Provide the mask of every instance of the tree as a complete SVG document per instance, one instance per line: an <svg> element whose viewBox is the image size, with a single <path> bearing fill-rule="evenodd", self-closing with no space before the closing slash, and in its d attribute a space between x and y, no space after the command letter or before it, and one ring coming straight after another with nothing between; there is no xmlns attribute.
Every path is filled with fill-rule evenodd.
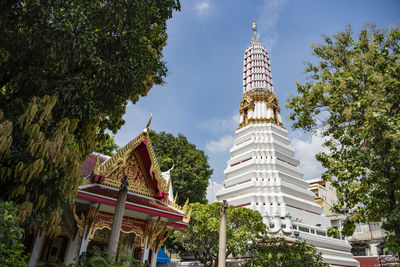
<svg viewBox="0 0 400 267"><path fill-rule="evenodd" d="M157 133L150 129L149 133L152 144L162 170L166 171L174 165L174 168L171 172L171 179L174 193L178 193L177 203L183 205L188 197L191 203L198 202L203 203L207 203L206 195L206 191L210 177L213 171L208 164L208 159L203 151L196 149L195 145L188 142L187 138L180 133L176 138L172 134L168 134L164 132Z"/></svg>
<svg viewBox="0 0 400 267"><path fill-rule="evenodd" d="M18 206L18 214L26 226L39 227L55 233L60 217L60 204L73 202L80 179L80 164L95 148L97 143L104 143L107 138L105 130L115 133L124 123L122 119L128 101L137 102L140 96L145 96L153 85L162 83L167 70L162 59L162 49L167 40L166 20L171 18L173 10L179 10L179 0L141 1L137 0L113 1L0 1L0 108L0 187L3 193L1 199L5 200L12 199Z"/></svg>
<svg viewBox="0 0 400 267"><path fill-rule="evenodd" d="M172 237L181 244L186 251L193 253L196 259L201 261L206 266L212 266L218 260L218 245L220 221L219 223L221 203L216 202L212 204L205 204L195 203L190 205L192 209L191 219L188 228L182 231L175 231ZM244 208L236 208L229 206L227 212L227 239L226 250L227 248L226 258L230 254L235 257L239 255L245 255L249 248L251 242L261 237L266 232L266 226L262 221L262 217L259 212Z"/></svg>
<svg viewBox="0 0 400 267"><path fill-rule="evenodd" d="M296 241L290 242L283 238L277 237L268 237L266 236L257 242L252 243L248 252L248 259L244 264L244 266L254 266L273 267L277 266L284 267L326 267L330 265L324 263L321 254L316 251L315 247L308 245L303 241L303 242Z"/></svg>
<svg viewBox="0 0 400 267"><path fill-rule="evenodd" d="M15 213L15 206L13 203L0 201L0 266L20 267L27 266L27 256L23 254L24 250L24 246L22 240L24 231L19 225L18 219Z"/></svg>
<svg viewBox="0 0 400 267"><path fill-rule="evenodd" d="M288 105L292 110L290 118L295 121L294 128L300 128L310 131L320 131L326 139L324 144L330 152L317 154L316 158L327 169L321 178L331 181L337 191L338 201L333 209L338 214L345 208L351 211L343 226L343 233L350 236L354 230L356 223L371 221L382 221L387 234L386 249L400 252L400 92L400 32L399 28L393 28L387 31L379 31L367 25L356 39L353 38L350 27L332 37L325 37L325 43L313 45L313 51L320 60L317 64L308 63L305 71L311 75L310 80L303 84L297 83L298 95L290 99Z"/></svg>
<svg viewBox="0 0 400 267"><path fill-rule="evenodd" d="M120 147L115 143L114 136L110 136L110 135L106 133L105 136L105 140L102 142L98 142L96 146L96 152L103 154L103 155L112 156L119 150L120 150Z"/></svg>

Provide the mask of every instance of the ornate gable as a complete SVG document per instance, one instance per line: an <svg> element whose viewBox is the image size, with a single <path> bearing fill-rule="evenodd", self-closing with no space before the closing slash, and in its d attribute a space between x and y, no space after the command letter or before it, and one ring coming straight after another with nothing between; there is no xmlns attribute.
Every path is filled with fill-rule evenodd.
<svg viewBox="0 0 400 267"><path fill-rule="evenodd" d="M169 189L169 183L166 182L163 177L150 140L147 130L146 128L142 133L121 149L114 156L107 160L102 165L95 164L93 172L92 182L99 183L113 187L118 188L121 186L121 180L126 174L129 184L128 191L137 193L161 199L167 198Z"/></svg>

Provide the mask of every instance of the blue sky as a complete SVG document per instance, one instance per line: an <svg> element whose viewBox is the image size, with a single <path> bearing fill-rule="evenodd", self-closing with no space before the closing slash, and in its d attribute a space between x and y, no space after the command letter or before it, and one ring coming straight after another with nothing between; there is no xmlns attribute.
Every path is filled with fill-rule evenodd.
<svg viewBox="0 0 400 267"><path fill-rule="evenodd" d="M350 24L356 35L366 22L374 22L379 29L387 28L391 25L400 26L400 1L362 1L340 0L334 1L300 0L183 0L181 12L175 12L174 16L168 23L168 43L164 50L164 56L169 72L164 85L152 88L148 95L142 98L135 105L129 104L124 118L126 122L116 136L116 142L121 146L125 145L143 130L152 111L153 115L151 128L157 131L164 131L176 135L181 132L199 149L204 150L214 171L212 179L220 183L224 178L223 173L237 126L238 109L242 95L242 72L243 52L250 43L252 34L251 28L252 20L256 20L260 41L270 53L273 85L281 107L281 113L296 153L296 158L300 160L306 180L319 177L322 171L321 167L314 159L314 155L321 150L321 139L317 136L311 137L303 132L291 130L291 123L288 119L289 112L284 106L289 96L296 94L295 81L304 81L306 77L304 73L304 62L317 60L312 55L310 47L313 43L322 42L322 34L332 35L342 30Z"/></svg>

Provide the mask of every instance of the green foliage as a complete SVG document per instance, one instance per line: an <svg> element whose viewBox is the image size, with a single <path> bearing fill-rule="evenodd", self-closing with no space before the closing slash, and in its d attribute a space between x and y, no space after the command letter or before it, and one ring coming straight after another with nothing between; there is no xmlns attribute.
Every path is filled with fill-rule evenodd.
<svg viewBox="0 0 400 267"><path fill-rule="evenodd" d="M15 206L10 202L6 202L0 201L0 265L3 266L16 267L20 267L27 266L28 256L21 254L24 252L23 237L24 231L19 225L18 219L15 213Z"/></svg>
<svg viewBox="0 0 400 267"><path fill-rule="evenodd" d="M400 93L400 28L393 28L384 32L367 25L355 40L352 35L350 27L332 37L325 37L325 43L313 45L313 51L320 60L317 64L308 63L306 71L310 76L310 80L304 84L297 83L297 90L299 95L290 99L288 105L292 110L291 119L295 121L294 127L309 130L319 130L326 138L325 146L329 149L329 153L320 153L316 157L327 170L323 175L323 179L331 181L338 193L338 202L333 209L338 215L343 208L353 211L344 223L343 233L351 236L356 223L368 221L383 221L383 227L388 235L385 243L387 247L396 252L400 251Z"/></svg>
<svg viewBox="0 0 400 267"><path fill-rule="evenodd" d="M110 136L109 134L105 134L105 141L103 142L98 142L96 146L96 150L95 151L104 155L111 156L112 156L121 148L115 143L114 138L114 136Z"/></svg>
<svg viewBox="0 0 400 267"><path fill-rule="evenodd" d="M182 231L175 231L173 235L173 239L181 244L185 251L189 251L195 255L196 259L201 261L206 266L212 266L213 262L215 263L218 257L218 247L220 220L220 215L221 203L205 204L196 203L189 205L193 208L190 222L188 228ZM245 255L249 248L250 241L258 239L265 233L266 227L262 221L262 217L259 212L244 208L236 208L229 206L227 210L227 242L226 246L227 252L226 257L231 254L235 257L239 255Z"/></svg>
<svg viewBox="0 0 400 267"><path fill-rule="evenodd" d="M153 85L162 83L167 70L162 59L162 50L167 41L166 20L172 17L172 11L180 8L178 0L133 1L87 1L83 0L69 1L0 1L0 108L0 178L1 200L13 200L18 206L19 216L28 227L41 227L50 232L55 233L59 224L61 204L73 201L80 178L79 165L98 144L107 145L106 129L114 133L125 123L122 119L128 101L137 102L140 96L145 96Z"/></svg>
<svg viewBox="0 0 400 267"><path fill-rule="evenodd" d="M81 257L76 267L140 267L144 265L140 261L135 259L130 256L126 255L121 256L116 262L106 249L102 249L94 247L88 252L91 255L87 257L85 256Z"/></svg>
<svg viewBox="0 0 400 267"><path fill-rule="evenodd" d="M321 254L316 251L315 247L307 245L305 242L289 242L284 239L276 237L265 237L260 240L251 244L248 255L249 259L245 262L244 266L253 267L257 266L270 267L326 267L330 265L324 263Z"/></svg>
<svg viewBox="0 0 400 267"><path fill-rule="evenodd" d="M330 237L336 238L340 237L340 233L338 229L337 231L337 229L333 227L329 227L327 230L327 235Z"/></svg>
<svg viewBox="0 0 400 267"><path fill-rule="evenodd" d="M210 177L213 171L208 164L208 159L203 151L196 149L195 145L188 142L187 138L180 133L177 138L171 134L168 134L164 132L157 133L154 131L150 130L149 133L152 144L161 168L164 172L174 165L174 168L171 172L171 178L174 194L178 193L177 203L183 205L188 197L191 203L198 202L203 203L207 203L206 195L206 191Z"/></svg>

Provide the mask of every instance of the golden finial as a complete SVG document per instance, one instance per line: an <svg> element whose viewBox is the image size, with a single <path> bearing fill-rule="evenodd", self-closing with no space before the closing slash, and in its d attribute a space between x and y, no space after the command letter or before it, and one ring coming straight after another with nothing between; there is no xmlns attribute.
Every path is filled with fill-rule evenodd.
<svg viewBox="0 0 400 267"><path fill-rule="evenodd" d="M189 198L188 197L185 203L183 208L182 209L183 213L185 213L185 215L188 207L189 202Z"/></svg>
<svg viewBox="0 0 400 267"><path fill-rule="evenodd" d="M257 28L255 20L253 20L252 30L253 29L255 32L257 29Z"/></svg>
<svg viewBox="0 0 400 267"><path fill-rule="evenodd" d="M190 221L192 210L192 209L191 207L188 213L184 219L185 222L189 223Z"/></svg>
<svg viewBox="0 0 400 267"><path fill-rule="evenodd" d="M168 170L168 172L172 171L174 168L175 164L173 159L172 158L173 163L172 167Z"/></svg>
<svg viewBox="0 0 400 267"><path fill-rule="evenodd" d="M151 123L152 119L152 113L150 113L150 118L144 130L142 131L144 132L148 132L148 129Z"/></svg>
<svg viewBox="0 0 400 267"><path fill-rule="evenodd" d="M252 28L253 32L253 39L252 37L253 43L257 43L258 42L257 29L257 28L255 20L253 20Z"/></svg>
<svg viewBox="0 0 400 267"><path fill-rule="evenodd" d="M95 164L94 166L93 173L96 175L100 175L99 166L99 155L98 157L97 155Z"/></svg>

